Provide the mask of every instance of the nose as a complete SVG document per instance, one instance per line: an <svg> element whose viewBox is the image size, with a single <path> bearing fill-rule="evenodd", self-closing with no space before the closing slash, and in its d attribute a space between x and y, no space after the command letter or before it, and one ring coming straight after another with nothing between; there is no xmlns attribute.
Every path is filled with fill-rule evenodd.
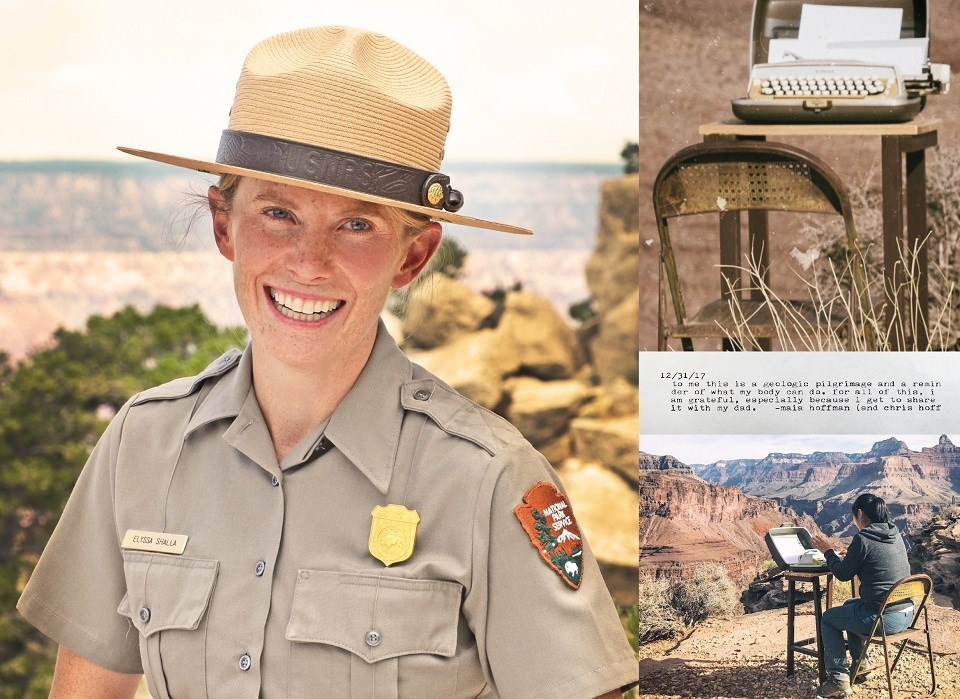
<svg viewBox="0 0 960 699"><path fill-rule="evenodd" d="M299 281L306 283L312 283L329 277L332 268L334 256L334 245L329 236L320 231L303 231L292 237L287 257L287 267L290 273Z"/></svg>

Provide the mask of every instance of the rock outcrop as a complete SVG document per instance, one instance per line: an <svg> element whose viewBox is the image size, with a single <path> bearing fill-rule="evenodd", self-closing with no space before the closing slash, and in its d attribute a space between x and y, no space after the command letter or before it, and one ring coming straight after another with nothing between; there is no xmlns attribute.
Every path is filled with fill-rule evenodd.
<svg viewBox="0 0 960 699"><path fill-rule="evenodd" d="M605 382L620 376L636 386L638 375L637 353L638 348L639 276L639 177L635 175L606 181L602 184L598 235L594 252L587 264L586 275L588 284L598 315L592 328L587 328L589 350L600 377Z"/></svg>
<svg viewBox="0 0 960 699"><path fill-rule="evenodd" d="M407 303L407 310L403 322L403 335L410 347L430 349L446 343L458 335L477 331L495 309L495 303L485 296L475 293L462 283L444 274L434 272L418 282L411 291Z"/></svg>
<svg viewBox="0 0 960 699"><path fill-rule="evenodd" d="M833 545L812 520L779 506L775 500L750 496L735 487L710 484L692 474L689 468L674 458L641 454L641 460L647 467L640 471L639 506L641 550L640 568L657 576L679 578L694 566L706 563L721 563L734 579L744 585L755 576L770 555L763 538L768 530L786 523L806 527L818 544Z"/></svg>
<svg viewBox="0 0 960 699"><path fill-rule="evenodd" d="M879 441L867 453L816 452L810 455L773 453L761 459L730 460L694 466L695 472L708 481L723 485L733 485L752 495L775 498L789 507L812 516L825 531L833 535L851 535L854 531L850 515L850 505L861 492L872 492L885 499L893 521L908 531L914 531L932 517L939 509L960 500L960 451L944 434L935 446L913 451L895 437Z"/></svg>
<svg viewBox="0 0 960 699"><path fill-rule="evenodd" d="M955 608L960 609L960 507L953 506L945 509L928 522L910 538L914 547L912 554L922 560L922 571L932 578L935 591L950 598Z"/></svg>

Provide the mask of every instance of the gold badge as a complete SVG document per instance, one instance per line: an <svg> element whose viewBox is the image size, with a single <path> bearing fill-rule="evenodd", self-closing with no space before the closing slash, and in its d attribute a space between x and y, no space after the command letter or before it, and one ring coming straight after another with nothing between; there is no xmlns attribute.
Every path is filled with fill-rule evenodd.
<svg viewBox="0 0 960 699"><path fill-rule="evenodd" d="M127 530L121 544L122 549L179 555L183 554L189 535L135 530Z"/></svg>
<svg viewBox="0 0 960 699"><path fill-rule="evenodd" d="M438 182L434 182L428 187L427 194L427 199L431 206L436 206L444 199L444 187Z"/></svg>
<svg viewBox="0 0 960 699"><path fill-rule="evenodd" d="M416 510L411 510L401 505L391 504L384 506L377 505L372 512L372 520L368 545L370 553L387 566L408 559L414 551L416 531L420 518Z"/></svg>

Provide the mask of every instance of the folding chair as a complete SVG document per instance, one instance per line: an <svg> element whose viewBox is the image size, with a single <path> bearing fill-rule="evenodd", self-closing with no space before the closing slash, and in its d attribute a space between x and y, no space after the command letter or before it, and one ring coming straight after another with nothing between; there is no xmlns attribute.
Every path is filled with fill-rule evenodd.
<svg viewBox="0 0 960 699"><path fill-rule="evenodd" d="M736 326L745 326L751 338L767 338L765 345L783 333L783 308L772 308L768 294L770 265L769 242L766 230L766 211L830 214L842 217L845 233L845 242L852 270L853 297L848 304L858 317L867 290L849 198L837 175L826 164L804 150L788 145L769 142L732 141L714 141L690 146L675 153L662 167L654 183L653 201L661 245L661 279L666 278L671 295L675 322L669 321L661 300L659 307L658 348L664 350L670 338L680 338L684 350L693 350L692 338L721 338L727 348L734 348L730 339ZM720 298L706 304L695 316L688 316L669 230L670 219L712 212L720 215ZM784 302L809 328L825 321L842 323L849 318L823 317L824 310L807 301L788 300ZM748 289L743 288L739 212L749 211L749 267L751 283ZM658 294L663 298L662 282Z"/></svg>
<svg viewBox="0 0 960 699"><path fill-rule="evenodd" d="M922 635L926 636L926 653L929 659L932 683L930 694L934 694L936 690L936 681L928 615L926 606L932 587L932 579L923 573L903 578L890 589L882 604L880 612L869 634L854 634L865 641L863 650L854 664L850 677L855 677L869 649L871 643L883 645L887 680L890 699L894 699L891 676L896 667L902 652L906 648L915 652L924 653L923 647L915 648L908 645L910 641ZM910 626L902 632L888 634L881 623L883 612L887 607L911 598L914 604L914 615ZM888 645L900 643L892 664L890 662ZM922 612L924 624L923 628L916 627Z"/></svg>

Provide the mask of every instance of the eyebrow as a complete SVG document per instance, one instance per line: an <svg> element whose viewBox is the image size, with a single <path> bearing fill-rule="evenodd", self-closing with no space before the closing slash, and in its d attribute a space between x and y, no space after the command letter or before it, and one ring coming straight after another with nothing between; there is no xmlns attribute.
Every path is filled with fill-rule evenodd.
<svg viewBox="0 0 960 699"><path fill-rule="evenodd" d="M361 215L381 218L386 219L385 213L380 205L359 200L352 200L351 206L340 213L341 216ZM252 202L259 202L275 204L281 207L295 209L298 207L297 203L282 196L269 193L265 193L257 195L252 198Z"/></svg>

